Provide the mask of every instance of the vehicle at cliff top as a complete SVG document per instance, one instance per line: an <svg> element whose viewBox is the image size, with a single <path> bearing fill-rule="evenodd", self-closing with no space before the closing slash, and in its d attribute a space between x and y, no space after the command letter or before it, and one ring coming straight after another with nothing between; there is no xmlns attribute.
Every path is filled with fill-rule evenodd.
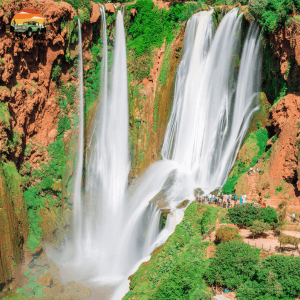
<svg viewBox="0 0 300 300"><path fill-rule="evenodd" d="M38 35L42 34L41 33L41 28L39 24L39 23L32 21L27 21L20 25L18 25L18 24L14 26L14 31L19 37L22 33L26 33L26 35L29 39L35 32Z"/></svg>

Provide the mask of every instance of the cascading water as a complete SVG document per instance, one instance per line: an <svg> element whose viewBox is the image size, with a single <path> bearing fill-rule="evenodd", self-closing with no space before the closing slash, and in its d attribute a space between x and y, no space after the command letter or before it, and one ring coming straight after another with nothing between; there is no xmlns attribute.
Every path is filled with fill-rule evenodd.
<svg viewBox="0 0 300 300"><path fill-rule="evenodd" d="M129 198L136 208L124 230L124 234L122 246L123 260L132 266L153 251L155 247L163 243L174 230L176 225L182 220L184 211L176 208L178 203L186 199L194 200L194 188L201 187L204 191L209 192L223 185L233 164L254 112L258 109L258 94L260 86L261 60L261 45L259 28L253 21L246 36L241 62L239 67L242 14L237 17L238 9L234 9L223 18L214 37L213 32L212 10L208 12L201 12L195 15L188 21L184 41L184 54L177 71L172 113L168 125L162 151L163 161L154 164L136 184L137 188ZM159 212L152 207L160 202L171 210L164 230L159 233ZM114 295L114 299L120 299L128 289L128 282L124 281ZM150 222L144 221L148 209L151 214ZM154 182L159 174L159 182ZM149 179L153 180L149 188ZM144 239L145 233L140 228L144 229L147 233ZM130 269L130 274L135 271ZM154 191L158 192L153 196Z"/></svg>
<svg viewBox="0 0 300 300"><path fill-rule="evenodd" d="M241 142L248 127L253 111L257 105L256 98L259 86L251 86L252 100L248 96L235 93L244 84L241 80L237 80L239 56L241 23L242 14L237 18L238 9L233 9L220 24L206 59L200 62L192 56L190 66L179 66L187 69L186 84L182 86L176 86L179 91L175 92L174 105L171 117L167 128L165 140L162 150L163 159L170 159L175 161L187 172L193 175L196 187L201 187L205 192L209 192L223 185L227 177ZM259 67L256 72L251 72L247 79L259 78ZM178 77L184 77L184 73L179 68ZM241 107L245 110L236 110L237 106ZM248 102L250 106L247 111Z"/></svg>
<svg viewBox="0 0 300 300"><path fill-rule="evenodd" d="M122 12L118 11L116 25L116 34L114 50L114 58L111 82L111 88L107 90L107 50L106 31L103 27L104 39L104 57L102 61L103 66L101 102L97 114L93 138L91 142L91 148L88 160L86 191L85 195L87 204L87 211L85 220L84 237L84 252L87 257L93 256L94 261L96 259L101 267L98 275L101 280L108 280L113 281L112 277L117 277L117 270L112 269L112 262L115 258L115 252L121 234L120 229L122 222L125 191L127 186L129 169L130 169L129 150L129 130L128 105L127 69L125 35ZM105 18L104 10L100 13Z"/></svg>
<svg viewBox="0 0 300 300"><path fill-rule="evenodd" d="M115 260L118 247L118 241L121 239L125 194L128 183L128 175L130 167L129 150L129 132L127 70L125 35L122 12L118 12L116 22L116 29L113 64L110 81L108 78L108 64L105 8L100 6L103 38L103 48L101 82L101 99L96 115L92 136L88 144L84 201L81 198L82 163L83 153L83 109L81 104L80 135L79 141L80 147L78 153L79 160L74 185L74 209L73 213L74 223L73 227L75 239L68 241L63 245L63 249L58 253L48 250L48 255L53 258L61 270L65 281L76 280L88 284L95 281L97 285L113 284L121 280L117 265L113 264ZM80 100L83 100L82 67L82 52L80 22L79 24L79 67L80 89Z"/></svg>
<svg viewBox="0 0 300 300"><path fill-rule="evenodd" d="M178 204L187 199L194 200L194 189L200 187L205 191L210 192L224 183L232 166L253 114L258 107L257 98L260 83L261 61L261 47L259 27L253 22L248 31L244 46L240 64L241 16L237 16L238 9L234 9L224 16L214 37L213 10L197 13L188 21L185 34L183 57L177 71L172 113L168 125L162 151L163 160L153 164L137 182L134 186L126 190L129 167L127 75L125 37L122 12L117 13L114 59L111 81L109 86L107 60L107 40L104 8L100 8L101 12L103 39L103 48L101 86L101 99L87 156L87 170L85 196L85 212L83 213L81 198L74 199L74 218L75 244L76 252L76 260L69 263L74 273L73 279L85 282L92 279L99 285L118 284L119 288L114 292L113 299L121 299L128 288L128 281L119 282L134 272L134 268L160 244L164 242L182 219L184 209L178 208ZM170 210L165 227L162 231L158 230L162 207ZM81 181L76 182L75 198L81 196ZM65 260L60 266L66 265ZM82 73L82 61L80 67Z"/></svg>
<svg viewBox="0 0 300 300"><path fill-rule="evenodd" d="M74 239L75 247L77 251L76 256L81 258L82 252L81 244L82 238L81 232L82 224L82 203L81 198L82 175L83 161L84 139L84 129L83 112L84 108L83 91L83 75L82 52L82 43L81 26L79 18L78 20L78 37L79 55L78 59L79 65L78 75L79 79L79 98L80 102L79 107L79 121L78 158L77 164L74 184L73 201L73 225Z"/></svg>

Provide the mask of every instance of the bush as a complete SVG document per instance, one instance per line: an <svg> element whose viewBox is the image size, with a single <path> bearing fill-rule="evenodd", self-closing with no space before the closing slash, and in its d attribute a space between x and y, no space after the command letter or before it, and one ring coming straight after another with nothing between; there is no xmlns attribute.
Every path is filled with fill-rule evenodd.
<svg viewBox="0 0 300 300"><path fill-rule="evenodd" d="M153 0L139 0L135 3L127 8L129 9L135 8L138 12L129 28L129 33L131 36L131 40L128 47L135 50L137 57L141 56L146 51L150 51L155 47L160 48L165 40L168 44L173 38L173 32L197 10L198 5L191 3L187 4L181 3L175 3L171 5L169 10L161 9L154 5Z"/></svg>
<svg viewBox="0 0 300 300"><path fill-rule="evenodd" d="M250 245L241 242L235 241L230 241L228 242L222 243L217 246L215 256L210 259L210 263L208 268L205 273L205 279L209 285L216 284L231 289L235 288L239 286L248 280L253 278L256 270L259 259L260 250L250 246Z"/></svg>
<svg viewBox="0 0 300 300"><path fill-rule="evenodd" d="M298 244L300 244L300 238L297 238L289 235L281 234L278 239L278 240L280 243L280 245L284 246L288 244L294 245L297 249L298 248Z"/></svg>
<svg viewBox="0 0 300 300"><path fill-rule="evenodd" d="M239 177L231 177L233 178L228 178L225 184L222 188L223 193L226 194L234 194L235 190L235 186Z"/></svg>
<svg viewBox="0 0 300 300"><path fill-rule="evenodd" d="M237 205L233 207L228 209L228 215L232 223L235 224L243 226L252 226L254 221L258 219L259 215L259 207L256 205L252 203L246 203L241 205Z"/></svg>
<svg viewBox="0 0 300 300"><path fill-rule="evenodd" d="M221 226L221 227L217 229L216 234L216 243L219 243L226 242L234 240L239 240L241 237L237 234L239 233L239 229L236 227L225 226Z"/></svg>
<svg viewBox="0 0 300 300"><path fill-rule="evenodd" d="M58 82L61 75L62 69L60 65L55 65L57 66L53 67L51 77L54 82Z"/></svg>
<svg viewBox="0 0 300 300"><path fill-rule="evenodd" d="M239 300L257 299L264 300L278 299L291 300L300 295L300 259L297 257L278 255L273 255L262 260L257 269L255 276L255 280L250 280L246 282L236 291L236 295Z"/></svg>
<svg viewBox="0 0 300 300"><path fill-rule="evenodd" d="M261 235L267 231L268 231L272 228L271 227L269 224L262 222L264 221L256 220L258 221L254 221L253 225L250 228L251 233L255 236L260 235Z"/></svg>
<svg viewBox="0 0 300 300"><path fill-rule="evenodd" d="M284 223L286 217L287 209L288 204L286 200L284 200L280 202L277 208L278 218L279 223L282 224Z"/></svg>
<svg viewBox="0 0 300 300"><path fill-rule="evenodd" d="M263 27L263 31L270 33L276 30L281 26L288 20L290 15L296 10L299 10L300 6L300 0L252 0L249 5L249 12L258 20L259 24Z"/></svg>
<svg viewBox="0 0 300 300"><path fill-rule="evenodd" d="M277 224L278 222L278 215L275 209L269 206L268 207L262 208L260 208L259 215L260 213L259 219L266 223L271 224Z"/></svg>

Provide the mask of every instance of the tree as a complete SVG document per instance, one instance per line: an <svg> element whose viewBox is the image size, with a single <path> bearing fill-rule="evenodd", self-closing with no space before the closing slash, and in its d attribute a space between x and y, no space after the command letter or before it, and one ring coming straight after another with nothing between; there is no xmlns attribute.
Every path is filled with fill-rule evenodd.
<svg viewBox="0 0 300 300"><path fill-rule="evenodd" d="M259 215L259 219L266 223L271 224L277 224L278 222L278 215L276 211L273 207L269 206L268 207L262 208L260 208Z"/></svg>
<svg viewBox="0 0 300 300"><path fill-rule="evenodd" d="M284 200L280 202L277 209L278 216L278 220L280 224L283 224L285 220L286 217L287 207L288 204L286 200Z"/></svg>
<svg viewBox="0 0 300 300"><path fill-rule="evenodd" d="M290 300L294 299L300 295L300 257L295 257L279 255L272 255L261 260L261 262L258 266L253 280L249 280L237 289L236 295L239 300L257 299L262 300L273 300L275 299Z"/></svg>
<svg viewBox="0 0 300 300"><path fill-rule="evenodd" d="M229 241L235 240L239 240L242 238L239 234L239 229L236 227L225 226L221 226L221 227L217 229L216 234L216 243L228 242Z"/></svg>
<svg viewBox="0 0 300 300"><path fill-rule="evenodd" d="M231 241L219 244L216 248L215 256L210 259L210 263L205 273L205 279L209 285L217 284L223 287L231 289L238 287L246 281L252 279L255 273L259 259L260 250L242 242L234 241Z"/></svg>
<svg viewBox="0 0 300 300"><path fill-rule="evenodd" d="M245 226L249 226L253 225L253 222L259 218L259 208L257 204L251 203L245 203L247 204L237 205L228 209L228 215L230 219L231 222L235 224Z"/></svg>
<svg viewBox="0 0 300 300"><path fill-rule="evenodd" d="M264 234L265 232L270 230L271 228L270 224L264 223L263 221L257 220L256 220L250 228L250 230L253 235L254 236L252 237L257 236Z"/></svg>

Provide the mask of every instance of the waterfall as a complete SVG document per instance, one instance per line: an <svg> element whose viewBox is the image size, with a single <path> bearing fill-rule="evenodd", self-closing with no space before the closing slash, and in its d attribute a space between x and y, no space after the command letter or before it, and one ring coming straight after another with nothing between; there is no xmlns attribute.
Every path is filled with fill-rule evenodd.
<svg viewBox="0 0 300 300"><path fill-rule="evenodd" d="M134 186L127 188L130 165L129 154L129 128L126 48L123 16L120 10L117 14L113 66L109 77L105 11L104 7L100 7L103 39L103 47L101 81L101 93L92 135L86 155L86 180L84 198L84 210L81 200L81 188L83 145L83 112L80 119L79 158L75 179L74 200L74 221L75 243L67 247L58 264L62 269L67 265L73 271L68 273L69 279L75 279L85 283L92 280L101 286L112 285L118 286L112 298L120 300L128 288L128 275L132 274L137 266L158 246L165 242L183 217L184 209L179 206L183 200L194 200L194 189L200 187L207 193L223 185L233 164L246 132L253 114L258 108L258 94L260 86L261 60L261 46L259 26L254 22L251 23L241 52L241 25L242 15L238 16L238 9L234 8L224 16L216 32L212 17L213 10L196 13L188 22L184 38L183 57L177 69L173 106L162 150L163 160L155 163L138 179ZM82 58L81 33L79 21L80 75L80 111L83 111ZM164 230L159 229L161 209L167 209L169 213ZM77 260L71 262L69 253L74 253L75 246Z"/></svg>
<svg viewBox="0 0 300 300"><path fill-rule="evenodd" d="M225 16L220 24L206 57L198 50L193 49L191 53L187 52L191 63L184 63L185 55L178 69L173 109L168 125L162 151L163 158L175 161L189 174L193 174L192 178L195 182L195 188L200 187L207 193L223 185L233 164L242 141L247 130L254 111L258 109L257 97L259 89L261 66L260 46L258 29L254 22L249 29L245 42L240 71L238 72L241 32L241 15L237 17L238 9L235 8ZM196 44L197 35L194 43ZM255 70L253 66L257 66Z"/></svg>
<svg viewBox="0 0 300 300"><path fill-rule="evenodd" d="M77 251L76 256L80 257L82 253L81 243L82 239L82 205L81 196L82 176L83 160L84 138L84 116L83 89L83 73L82 50L82 43L81 26L79 18L78 21L78 30L79 62L78 79L79 77L79 98L80 102L79 107L79 128L78 151L78 157L76 171L75 176L73 198L73 223L74 239L75 247Z"/></svg>
<svg viewBox="0 0 300 300"><path fill-rule="evenodd" d="M240 60L241 26L242 15L237 16L237 7L224 16L215 34L212 16L213 11L197 13L188 21L184 39L184 52L176 74L175 89L172 112L170 117L162 150L163 160L152 165L144 175L137 182L134 189L128 197L135 208L131 212L129 221L123 231L122 250L123 257L119 260L127 263L128 275L133 273L134 269L129 268L140 262L158 246L165 242L182 218L184 209L177 209L178 204L186 199L194 200L194 189L200 187L205 191L209 192L223 185L233 164L249 125L252 115L258 108L258 96L260 85L261 64L262 58L259 26L253 21L250 27L245 40L241 59ZM169 215L164 229L159 233L159 218L160 214L158 208L162 203L171 211ZM125 279L115 293L113 299L120 299L128 290L128 283Z"/></svg>
<svg viewBox="0 0 300 300"><path fill-rule="evenodd" d="M83 255L88 259L91 255L96 260L99 267L99 271L97 275L101 278L114 277L118 276L118 271L112 268L112 263L115 259L116 251L120 237L124 206L125 194L128 182L128 175L130 167L129 154L129 131L128 102L127 69L125 35L122 12L118 11L116 22L116 33L114 51L114 57L109 89L107 77L108 77L107 62L107 40L105 26L105 18L104 7L101 11L103 31L103 51L101 85L102 85L100 105L95 120L93 137L90 143L90 151L88 158L86 189L85 195L87 206L87 210L84 229L85 234L83 238L84 247L84 251Z"/></svg>

